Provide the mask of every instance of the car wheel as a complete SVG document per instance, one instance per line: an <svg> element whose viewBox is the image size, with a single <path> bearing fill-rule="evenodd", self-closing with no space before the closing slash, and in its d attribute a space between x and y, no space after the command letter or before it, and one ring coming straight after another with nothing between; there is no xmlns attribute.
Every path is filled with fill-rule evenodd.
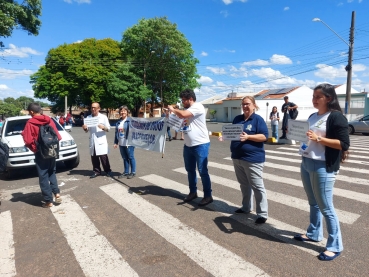
<svg viewBox="0 0 369 277"><path fill-rule="evenodd" d="M367 136L369 136L369 133L362 133L362 135Z"/></svg>
<svg viewBox="0 0 369 277"><path fill-rule="evenodd" d="M349 134L354 134L355 132L354 127L351 125L349 125L348 130Z"/></svg>
<svg viewBox="0 0 369 277"><path fill-rule="evenodd" d="M71 169L75 168L79 165L80 161L80 157L78 152L78 156L76 158L69 160L64 161L64 165L68 168Z"/></svg>
<svg viewBox="0 0 369 277"><path fill-rule="evenodd" d="M14 176L14 171L12 170L8 170L10 169L7 170L4 172L5 178L9 180L13 178Z"/></svg>

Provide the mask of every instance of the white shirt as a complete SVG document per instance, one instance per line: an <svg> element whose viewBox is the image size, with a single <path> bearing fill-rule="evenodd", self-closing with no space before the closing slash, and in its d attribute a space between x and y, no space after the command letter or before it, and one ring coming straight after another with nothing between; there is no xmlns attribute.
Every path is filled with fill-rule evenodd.
<svg viewBox="0 0 369 277"><path fill-rule="evenodd" d="M127 146L127 141L125 132L123 127L125 122L127 118L126 118L122 121L121 121L120 125L118 127L119 141L119 145L122 146Z"/></svg>
<svg viewBox="0 0 369 277"><path fill-rule="evenodd" d="M90 134L90 155L92 156L95 149L97 157L99 155L109 154L108 153L108 145L105 131L96 126L97 127L89 127L88 130ZM110 124L108 119L104 114L98 113L97 118L98 116L99 120L98 124L102 124L106 127L109 132L110 128ZM92 114L86 117L91 119Z"/></svg>
<svg viewBox="0 0 369 277"><path fill-rule="evenodd" d="M205 108L201 103L195 102L192 106L187 109L193 116L188 118L185 118L183 124L184 141L186 146L190 147L210 142L208 130L206 125Z"/></svg>
<svg viewBox="0 0 369 277"><path fill-rule="evenodd" d="M325 161L325 146L318 142L309 140L307 144L303 143L301 143L300 147L299 152L302 156L316 160L320 160ZM318 113L314 113L308 120L310 126L310 130L312 130L317 136L324 137L326 136L326 124L328 117L330 114L330 112L328 112L322 115L318 115Z"/></svg>

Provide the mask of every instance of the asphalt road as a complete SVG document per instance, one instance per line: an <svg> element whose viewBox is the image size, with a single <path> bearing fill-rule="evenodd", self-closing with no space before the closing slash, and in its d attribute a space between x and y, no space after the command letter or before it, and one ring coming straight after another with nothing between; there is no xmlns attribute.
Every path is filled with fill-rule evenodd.
<svg viewBox="0 0 369 277"><path fill-rule="evenodd" d="M114 178L100 177L91 180L92 167L88 150L88 135L79 128L74 128L71 133L78 144L81 160L79 167L69 171L62 164L58 164L57 179L66 184L60 187L64 202L59 206L49 209L40 208L42 199L35 169L31 168L17 172L15 179L9 181L0 176L0 188L2 200L0 219L0 276L14 276L11 272L6 275L6 270L16 269L16 276L239 276L368 276L369 222L369 160L368 153L369 137L352 136L351 158L343 167L336 182L334 201L341 223L342 235L345 248L340 257L332 262L320 262L316 256L323 250L324 244L296 242L290 238L297 232L305 230L309 221L308 205L299 174L299 158L296 146L284 145L266 145L267 159L264 170L264 179L269 201L269 220L262 226L254 225L255 214L245 215L232 215L233 211L240 206L241 195L232 166L228 142L220 142L212 136L209 160L209 168L215 202L204 208L198 208L197 202L185 203L181 201L188 192L187 181L182 156L183 141L177 139L166 143L165 154L136 149L137 175L134 179L117 179L118 175L123 171L123 164L118 149L111 148L109 156ZM208 123L209 131L221 131L221 124ZM114 133L110 132L107 139L112 143ZM197 187L202 190L201 179ZM10 240L14 245L7 245Z"/></svg>

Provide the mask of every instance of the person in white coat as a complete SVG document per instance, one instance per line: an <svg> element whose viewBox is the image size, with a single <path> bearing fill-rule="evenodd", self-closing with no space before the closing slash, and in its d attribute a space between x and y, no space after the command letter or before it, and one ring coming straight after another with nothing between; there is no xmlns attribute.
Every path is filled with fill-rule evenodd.
<svg viewBox="0 0 369 277"><path fill-rule="evenodd" d="M94 102L91 106L91 115L87 116L86 118L98 117L98 122L97 126L92 127L88 127L84 124L82 127L85 132L90 132L89 140L89 144L91 159L93 167L93 173L89 178L94 178L101 175L101 170L100 165L100 161L105 172L107 177L112 177L110 165L108 157L108 145L107 141L106 134L110 129L110 124L107 117L99 112L100 111L100 107L99 103Z"/></svg>

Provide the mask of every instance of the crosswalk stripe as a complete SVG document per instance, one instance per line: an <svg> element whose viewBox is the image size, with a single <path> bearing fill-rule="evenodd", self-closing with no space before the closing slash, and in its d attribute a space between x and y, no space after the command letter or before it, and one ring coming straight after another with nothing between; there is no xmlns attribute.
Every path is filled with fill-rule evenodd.
<svg viewBox="0 0 369 277"><path fill-rule="evenodd" d="M289 157L287 160L286 157L275 156L271 155L267 154L269 155L266 155L266 160L272 159L273 160L278 160L286 162L295 163L301 163L301 158L297 159L293 159ZM369 170L359 168L347 167L341 165L340 168L340 172L343 171L347 171L359 173L364 174L369 174ZM228 159L231 160L231 158Z"/></svg>
<svg viewBox="0 0 369 277"><path fill-rule="evenodd" d="M349 154L349 158L351 158L349 159L354 158L369 159L369 156L365 156L359 155ZM286 147L280 147L277 149L286 150L291 150L290 148ZM300 154L296 153L294 154L298 154L298 155ZM269 151L271 150L266 150Z"/></svg>
<svg viewBox="0 0 369 277"><path fill-rule="evenodd" d="M267 199L287 206L301 210L305 212L310 212L310 207L308 201L298 198L269 190L267 190ZM212 182L234 189L240 191L240 186L238 182L225 178L211 174L209 174ZM360 217L360 215L349 212L344 211L336 208L335 210L341 223L352 224ZM183 174L187 174L185 168L178 168L173 171L178 172Z"/></svg>
<svg viewBox="0 0 369 277"><path fill-rule="evenodd" d="M365 203L369 203L369 196L366 194L338 188L335 187L333 193L338 196L346 198ZM283 177L283 179L279 176L274 175L263 172L263 178L267 180L270 180L276 182L281 182L294 186L303 187L302 182L301 180L298 180L286 177ZM229 165L220 164L212 162L208 162L208 166L226 170L229 171L234 171L234 167ZM275 164L270 164L269 166L273 166ZM231 160L231 158L224 158L227 159Z"/></svg>
<svg viewBox="0 0 369 277"><path fill-rule="evenodd" d="M79 205L68 195L63 195L63 204L58 206L53 206L51 210L58 223L85 275L88 276L139 276L128 264L119 253L99 231L91 221Z"/></svg>
<svg viewBox="0 0 369 277"><path fill-rule="evenodd" d="M297 248L310 254L316 256L321 249L325 247L326 239L324 239L320 242L314 243L310 242L309 248L303 247L304 243L298 242L291 237L291 233L301 234L307 231L299 228L277 220L270 217L268 219L268 224L258 225L254 224L257 215L251 213L239 215L234 214L235 207L239 207L239 205L233 203L215 196L213 196L214 202L210 203L206 207L215 211L253 229L260 231L287 243L292 245ZM153 174L140 177L140 178L159 187L164 188L182 196L186 195L188 192L188 186L182 184L172 180ZM193 201L196 203L200 202L199 198ZM203 192L198 189L198 194Z"/></svg>
<svg viewBox="0 0 369 277"><path fill-rule="evenodd" d="M247 262L237 255L224 248L190 227L182 223L176 218L154 205L150 203L141 197L135 194L131 194L127 189L116 183L100 187L103 191L124 208L130 212L169 242L178 248L194 261L211 274L215 276L268 276L265 272L252 264ZM143 214L142 210L146 211Z"/></svg>
<svg viewBox="0 0 369 277"><path fill-rule="evenodd" d="M11 211L8 211L0 213L0 276L9 277L16 275L16 270L14 257L15 253L14 247L13 232L13 227L11 215Z"/></svg>
<svg viewBox="0 0 369 277"><path fill-rule="evenodd" d="M352 149L356 150L354 149L359 150L368 149L369 151L369 148L363 146L361 147L357 147L353 146L355 147L350 146L349 150L354 150ZM299 148L300 146L300 144L296 144L294 145L289 145L289 147L294 147L291 149L295 148ZM282 147L277 147L277 149L279 149Z"/></svg>

